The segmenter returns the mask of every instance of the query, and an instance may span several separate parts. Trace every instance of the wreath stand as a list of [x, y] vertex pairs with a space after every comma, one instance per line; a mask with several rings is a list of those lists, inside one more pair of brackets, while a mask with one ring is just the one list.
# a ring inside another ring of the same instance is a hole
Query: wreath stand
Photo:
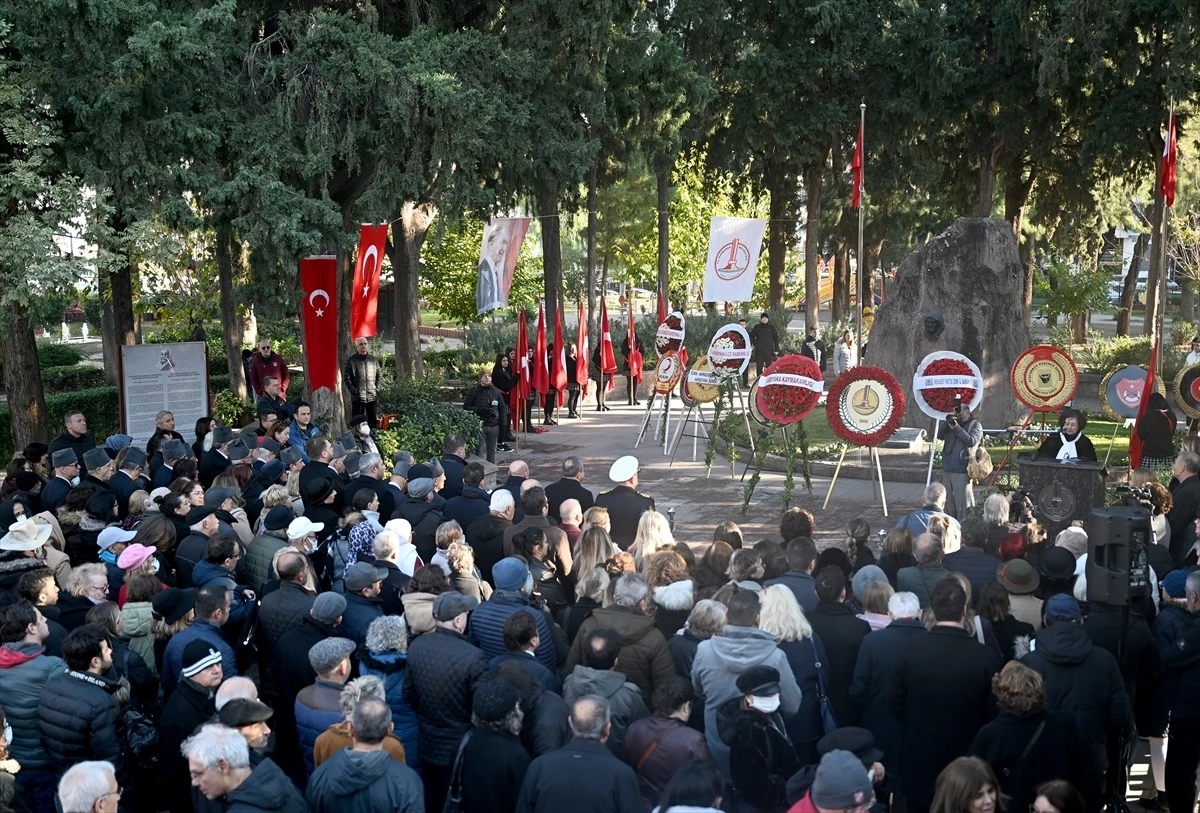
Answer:
[[[711, 440], [711, 434], [705, 422], [704, 405], [698, 402], [688, 408], [679, 422], [676, 434], [668, 449], [671, 453], [669, 466], [673, 464], [683, 437], [693, 438], [693, 444], [691, 461], [696, 462], [698, 439]], [[690, 433], [686, 432], [689, 422], [698, 428], [703, 434], [696, 432]], [[697, 414], [696, 419], [692, 420], [693, 413]]]
[[663, 406], [656, 415], [655, 426], [655, 437], [662, 437], [663, 441], [663, 453], [666, 454], [669, 446], [670, 430], [670, 421], [672, 409], [672, 400], [673, 390], [666, 392], [663, 403]]
[[927, 477], [925, 486], [928, 488], [932, 479], [932, 473], [935, 454], [936, 449], [938, 429], [941, 423], [940, 419], [935, 418], [930, 443], [930, 448], [927, 473]]
[[[879, 489], [880, 499], [884, 517], [889, 517], [886, 499], [881, 463], [877, 447], [868, 447], [870, 460], [874, 463]], [[829, 502], [833, 492], [844, 461], [847, 449], [843, 448], [840, 454], [826, 497], [822, 506], [822, 510], [827, 510]]]
[[658, 392], [652, 388], [647, 401], [645, 412], [638, 435], [635, 441], [634, 448], [638, 447], [642, 441], [651, 421], [653, 407], [657, 400]]
[[[733, 389], [737, 392], [738, 406], [742, 414], [752, 456], [757, 451], [754, 440], [754, 434], [751, 428], [745, 393], [740, 384], [740, 373], [739, 375], [730, 377]], [[732, 394], [730, 395], [731, 409], [733, 405]]]

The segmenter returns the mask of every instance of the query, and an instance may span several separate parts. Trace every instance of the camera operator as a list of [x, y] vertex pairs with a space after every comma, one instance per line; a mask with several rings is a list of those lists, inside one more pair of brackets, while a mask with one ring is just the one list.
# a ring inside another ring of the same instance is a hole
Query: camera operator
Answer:
[[939, 439], [943, 440], [942, 457], [943, 479], [947, 492], [946, 513], [960, 520], [968, 515], [970, 507], [973, 503], [967, 467], [973, 449], [981, 443], [983, 436], [983, 428], [979, 421], [973, 418], [969, 406], [960, 402], [954, 411], [947, 415], [944, 427], [939, 430]]
[[1060, 412], [1059, 419], [1060, 432], [1049, 435], [1044, 439], [1037, 452], [1038, 458], [1066, 461], [1084, 460], [1097, 463], [1097, 456], [1092, 442], [1083, 434], [1088, 419], [1076, 409], [1066, 408]]

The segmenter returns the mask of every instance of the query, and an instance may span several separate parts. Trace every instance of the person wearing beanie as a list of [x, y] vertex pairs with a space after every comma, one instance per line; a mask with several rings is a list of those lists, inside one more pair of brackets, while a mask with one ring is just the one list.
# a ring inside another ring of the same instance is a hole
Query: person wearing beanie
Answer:
[[408, 500], [399, 504], [392, 518], [408, 520], [412, 528], [412, 541], [423, 562], [431, 562], [437, 550], [436, 539], [436, 529], [445, 521], [442, 513], [434, 504], [435, 490], [434, 481], [426, 464], [420, 464], [410, 469], [410, 475], [422, 468], [426, 476], [410, 478], [407, 482], [407, 489]]
[[1046, 600], [1043, 611], [1043, 628], [1036, 635], [1031, 651], [1020, 658], [1020, 662], [1040, 673], [1045, 683], [1048, 710], [1069, 712], [1075, 715], [1082, 747], [1086, 782], [1080, 789], [1088, 803], [1088, 809], [1100, 809], [1103, 803], [1102, 792], [1103, 779], [1109, 763], [1108, 738], [1128, 723], [1130, 712], [1129, 700], [1118, 663], [1110, 652], [1093, 644], [1084, 627], [1082, 610], [1072, 595], [1057, 594]]
[[170, 809], [176, 813], [186, 813], [191, 810], [190, 778], [180, 748], [183, 742], [198, 727], [211, 719], [215, 712], [214, 692], [222, 681], [222, 656], [220, 651], [203, 639], [194, 639], [183, 649], [181, 678], [178, 685], [165, 704], [159, 724], [159, 767], [162, 773], [164, 786], [170, 790], [166, 795]]
[[325, 730], [341, 721], [343, 717], [340, 698], [343, 687], [350, 678], [352, 668], [350, 658], [356, 648], [354, 641], [340, 637], [330, 637], [318, 642], [311, 647], [308, 653], [309, 662], [317, 677], [312, 685], [304, 688], [297, 694], [295, 702], [295, 717], [301, 752], [307, 776], [311, 777], [315, 768], [314, 749], [316, 740]]
[[523, 611], [531, 613], [537, 624], [539, 643], [535, 651], [535, 659], [549, 670], [555, 670], [566, 662], [569, 647], [564, 634], [546, 611], [532, 605], [533, 581], [528, 567], [518, 557], [507, 557], [496, 563], [492, 570], [495, 589], [491, 598], [480, 606], [473, 615], [470, 630], [470, 640], [491, 659], [505, 654], [504, 631], [505, 623], [512, 614]]
[[250, 588], [262, 595], [264, 585], [274, 577], [272, 564], [277, 552], [287, 547], [289, 543], [287, 531], [288, 527], [295, 517], [290, 507], [285, 505], [278, 505], [271, 508], [264, 518], [261, 531], [252, 540], [247, 549], [245, 563], [245, 580]]
[[812, 786], [802, 799], [788, 809], [788, 813], [838, 813], [849, 810], [866, 810], [874, 803], [875, 797], [871, 774], [858, 756], [847, 750], [832, 750], [822, 756]]
[[461, 757], [462, 793], [462, 813], [514, 813], [523, 780], [531, 761], [530, 755], [519, 739], [524, 717], [517, 690], [503, 679], [493, 678], [482, 683], [474, 694], [472, 710], [473, 729], [469, 732]]
[[802, 765], [788, 737], [779, 709], [781, 704], [780, 671], [768, 666], [753, 666], [738, 677], [735, 683], [740, 695], [722, 704], [717, 712], [718, 735], [729, 745], [729, 761], [732, 784], [739, 798], [761, 811], [777, 811], [786, 808], [786, 782]]
[[760, 322], [751, 329], [749, 336], [753, 349], [756, 377], [761, 377], [764, 368], [773, 362], [780, 352], [779, 336], [776, 326], [770, 323], [769, 314], [761, 313]]

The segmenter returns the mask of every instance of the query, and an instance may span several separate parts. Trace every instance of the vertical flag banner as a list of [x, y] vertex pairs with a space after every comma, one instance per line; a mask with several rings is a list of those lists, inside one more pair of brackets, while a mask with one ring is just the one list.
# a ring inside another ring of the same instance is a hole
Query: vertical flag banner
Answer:
[[[553, 345], [554, 351], [550, 369], [550, 387], [561, 393], [566, 390], [567, 382], [567, 373], [566, 348], [564, 340], [562, 318], [562, 308], [558, 307], [556, 311], [556, 320]], [[560, 396], [560, 405], [562, 400]]]
[[1176, 126], [1174, 106], [1172, 104], [1165, 140], [1160, 179], [1160, 190], [1164, 197], [1166, 206], [1170, 207], [1174, 205], [1177, 176], [1177, 157]]
[[589, 364], [590, 356], [587, 318], [585, 313], [583, 300], [580, 299], [578, 309], [577, 336], [576, 342], [577, 350], [575, 376], [577, 381], [582, 389], [582, 398], [587, 398], [590, 387]]
[[658, 318], [658, 324], [662, 324], [666, 320], [668, 311], [667, 310], [664, 294], [661, 290], [658, 293], [658, 310], [657, 314]]
[[[1140, 424], [1147, 408], [1150, 395], [1155, 391], [1155, 380], [1161, 344], [1161, 332], [1155, 331], [1155, 342], [1149, 364], [1147, 377], [1142, 392], [1136, 418], [1136, 424]], [[1130, 469], [1140, 468], [1142, 456], [1142, 441], [1136, 430], [1131, 433], [1129, 447]]]
[[489, 221], [484, 230], [480, 252], [476, 293], [477, 303], [477, 314], [482, 314], [494, 309], [507, 307], [512, 281], [521, 244], [531, 222], [529, 218], [497, 218]]
[[528, 344], [526, 314], [522, 308], [518, 318], [518, 328], [515, 346], [514, 374], [518, 376], [518, 380], [512, 388], [509, 395], [510, 411], [514, 432], [519, 430], [524, 411], [523, 404], [529, 393]]
[[547, 344], [544, 307], [539, 303], [539, 317], [534, 352], [533, 366], [531, 382], [533, 389], [542, 395], [546, 395], [550, 388], [549, 373], [547, 362]]
[[355, 340], [360, 337], [371, 337], [378, 334], [377, 317], [381, 264], [387, 240], [388, 224], [377, 225], [363, 224], [360, 230], [360, 240], [355, 263], [353, 293], [351, 304], [351, 339]]
[[640, 383], [644, 377], [643, 368], [643, 354], [638, 350], [637, 346], [633, 300], [632, 294], [628, 299], [628, 334], [627, 339], [630, 350], [627, 359], [631, 377], [634, 382]]
[[618, 367], [612, 342], [609, 319], [607, 314], [605, 298], [601, 296], [601, 317], [600, 324], [601, 328], [600, 357], [599, 369], [601, 374], [609, 376], [608, 389], [613, 389], [614, 383], [610, 377], [617, 372]]
[[337, 302], [337, 259], [333, 256], [312, 256], [300, 260], [300, 278], [303, 296], [301, 304], [301, 314], [304, 321], [307, 364], [306, 372], [310, 386], [314, 391], [323, 387], [332, 390], [336, 388], [338, 369], [337, 346], [338, 325]]
[[864, 137], [863, 126], [860, 120], [860, 125], [856, 142], [852, 166], [853, 172], [852, 206], [856, 210], [860, 208], [861, 196], [864, 190], [864, 145], [863, 141]]
[[713, 217], [710, 223], [710, 235], [708, 255], [705, 270], [703, 296], [705, 301], [748, 301], [752, 299], [757, 265], [767, 221], [760, 219]]

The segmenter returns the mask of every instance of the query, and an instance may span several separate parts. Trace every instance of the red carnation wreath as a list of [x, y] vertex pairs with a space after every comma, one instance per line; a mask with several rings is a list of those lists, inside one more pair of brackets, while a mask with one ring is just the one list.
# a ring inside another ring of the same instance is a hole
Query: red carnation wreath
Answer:
[[758, 380], [756, 390], [756, 404], [760, 412], [767, 420], [777, 424], [786, 425], [798, 422], [813, 411], [823, 393], [823, 376], [818, 364], [813, 359], [799, 355], [788, 355], [777, 360], [767, 367], [762, 378]]
[[751, 353], [748, 332], [738, 324], [732, 323], [719, 329], [710, 343], [708, 355], [710, 364], [716, 374], [726, 376], [737, 375], [744, 371], [748, 365]]
[[[974, 409], [982, 399], [982, 377], [977, 366], [966, 357], [957, 353], [945, 352], [934, 352], [925, 357], [919, 365], [914, 376], [914, 398], [923, 412], [931, 417], [940, 418], [954, 409], [959, 402]], [[958, 379], [956, 383], [945, 386], [920, 386], [919, 380], [934, 377], [948, 377]]]
[[[905, 410], [905, 400], [903, 391], [895, 377], [885, 370], [869, 366], [857, 366], [839, 375], [830, 388], [825, 405], [828, 422], [837, 437], [856, 446], [871, 447], [880, 445], [891, 437], [900, 428]], [[882, 386], [890, 398], [891, 411], [886, 420], [875, 431], [864, 433], [847, 424], [842, 415], [842, 399], [846, 389], [854, 383], [869, 380]]]
[[671, 351], [678, 352], [683, 344], [685, 333], [684, 317], [678, 312], [671, 312], [657, 328], [655, 340], [656, 352], [660, 357]]

